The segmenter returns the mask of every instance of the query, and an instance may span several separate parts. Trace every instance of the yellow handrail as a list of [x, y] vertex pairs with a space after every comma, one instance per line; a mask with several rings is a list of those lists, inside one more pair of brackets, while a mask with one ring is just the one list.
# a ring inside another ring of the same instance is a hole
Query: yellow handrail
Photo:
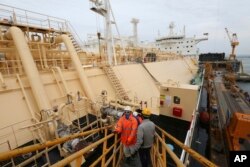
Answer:
[[104, 138], [103, 138], [92, 144], [79, 151], [75, 153], [74, 153], [66, 158], [60, 161], [53, 165], [51, 166], [54, 167], [60, 167], [65, 166], [76, 159], [77, 159], [85, 153], [92, 149], [92, 148], [97, 146], [103, 142], [107, 140], [113, 136], [115, 135], [113, 134], [109, 134], [109, 135]]
[[[217, 165], [213, 163], [206, 158], [195, 151], [184, 144], [165, 131], [161, 128], [157, 126], [156, 127], [157, 129], [161, 131], [162, 135], [163, 134], [171, 140], [176, 144], [187, 152], [195, 159], [201, 164], [204, 166], [211, 167], [217, 167]], [[165, 144], [165, 141], [161, 141], [164, 142]]]
[[[97, 164], [101, 163], [101, 166], [108, 166], [113, 160], [112, 166], [117, 167], [121, 160], [123, 155], [122, 146], [119, 139], [117, 137], [119, 136], [112, 134], [108, 134], [108, 129], [112, 126], [107, 126], [105, 127], [91, 130], [77, 134], [75, 134], [65, 137], [46, 142], [41, 144], [37, 144], [5, 152], [0, 154], [0, 161], [9, 159], [17, 156], [23, 154], [39, 150], [59, 144], [60, 144], [78, 137], [85, 136], [91, 134], [96, 133], [102, 130], [105, 130], [104, 137], [81, 150], [69, 156], [53, 165], [53, 167], [64, 166], [75, 160], [79, 166], [81, 161], [82, 155], [86, 153], [93, 148], [97, 147], [98, 145], [103, 144], [102, 155], [96, 160], [91, 164], [92, 167], [97, 165]], [[156, 126], [156, 129], [160, 131], [160, 133], [156, 133], [155, 142], [152, 148], [151, 152], [151, 156], [152, 162], [154, 167], [160, 166], [165, 167], [167, 166], [167, 161], [166, 154], [169, 154], [171, 158], [175, 163], [179, 167], [183, 167], [185, 166], [177, 156], [167, 145], [165, 141], [166, 136], [176, 144], [187, 152], [202, 165], [212, 167], [218, 167], [210, 161], [175, 138], [171, 135], [166, 132], [160, 127]], [[108, 138], [109, 139], [114, 136], [114, 142], [111, 146], [107, 147]], [[106, 157], [108, 153], [113, 150], [113, 155]], [[116, 162], [118, 150], [119, 152], [119, 156]]]
[[84, 136], [98, 132], [106, 128], [110, 127], [112, 126], [108, 126], [108, 127], [99, 128], [97, 129], [91, 130], [84, 132], [80, 132], [82, 133], [75, 134], [65, 137], [60, 138], [50, 141], [44, 142], [46, 143], [35, 144], [31, 146], [28, 146], [16, 149], [9, 151], [4, 152], [0, 154], [0, 161], [6, 160], [11, 158], [14, 157], [31, 152], [38, 150], [40, 150], [49, 147], [66, 142], [66, 141], [71, 140], [75, 138], [81, 137]]
[[163, 166], [166, 166], [166, 158], [164, 161], [163, 156], [166, 155], [166, 151], [167, 152], [176, 164], [178, 167], [184, 167], [184, 165], [174, 152], [167, 146], [165, 142], [159, 135], [160, 134], [156, 134], [156, 139], [160, 141], [162, 146], [162, 147], [161, 149], [165, 151], [162, 151], [162, 158], [161, 158], [163, 162]]

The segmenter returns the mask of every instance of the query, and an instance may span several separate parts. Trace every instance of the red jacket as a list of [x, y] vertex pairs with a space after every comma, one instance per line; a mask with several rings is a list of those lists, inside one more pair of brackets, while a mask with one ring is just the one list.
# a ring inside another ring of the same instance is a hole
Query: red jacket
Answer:
[[121, 133], [121, 142], [126, 146], [130, 146], [135, 144], [136, 142], [137, 131], [138, 125], [136, 118], [131, 114], [130, 115], [129, 119], [126, 119], [124, 114], [120, 119], [119, 119], [116, 125], [115, 130], [116, 131], [119, 133]]

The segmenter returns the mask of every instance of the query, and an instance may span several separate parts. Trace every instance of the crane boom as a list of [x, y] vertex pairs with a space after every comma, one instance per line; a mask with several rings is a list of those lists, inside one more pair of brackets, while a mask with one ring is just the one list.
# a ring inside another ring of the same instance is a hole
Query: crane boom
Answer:
[[229, 39], [230, 43], [231, 43], [232, 40], [230, 36], [229, 32], [227, 28], [225, 28], [225, 30]]

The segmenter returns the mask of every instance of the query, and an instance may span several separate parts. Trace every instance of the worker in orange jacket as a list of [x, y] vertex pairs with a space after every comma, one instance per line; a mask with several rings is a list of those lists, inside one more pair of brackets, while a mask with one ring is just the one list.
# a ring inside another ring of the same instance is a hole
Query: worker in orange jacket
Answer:
[[131, 107], [130, 106], [126, 106], [124, 110], [124, 114], [123, 115], [118, 121], [115, 128], [115, 133], [120, 133], [121, 135], [121, 141], [123, 145], [124, 155], [125, 155], [125, 159], [123, 167], [129, 166], [132, 167], [132, 166], [139, 167], [141, 166], [139, 155], [137, 152], [133, 154], [130, 153], [129, 148], [134, 146], [137, 140], [136, 138], [137, 134], [138, 123], [135, 117], [133, 116]]

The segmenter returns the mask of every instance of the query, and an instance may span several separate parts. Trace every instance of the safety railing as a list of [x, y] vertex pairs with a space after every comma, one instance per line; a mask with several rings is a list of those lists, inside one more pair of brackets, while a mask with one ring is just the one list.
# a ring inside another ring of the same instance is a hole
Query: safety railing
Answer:
[[83, 46], [85, 45], [85, 42], [81, 40], [80, 36], [75, 29], [70, 23], [70, 22], [67, 23], [68, 27], [68, 30], [72, 35], [76, 41], [78, 45], [79, 45], [82, 50], [84, 50]]
[[172, 159], [173, 159], [176, 165], [176, 166], [180, 167], [184, 167], [183, 163], [180, 160], [173, 151], [169, 150], [171, 149], [165, 142], [165, 137], [163, 134], [162, 137], [158, 134], [156, 132], [155, 138], [155, 142], [151, 150], [151, 158], [153, 167], [166, 167], [167, 165], [167, 154], [169, 154], [171, 158]]
[[0, 21], [1, 23], [10, 24], [20, 25], [27, 26], [31, 26], [49, 29], [53, 29], [63, 31], [67, 31], [68, 29], [67, 21], [63, 19], [46, 15], [39, 13], [26, 10], [6, 5], [0, 4]]
[[[22, 121], [3, 127], [0, 128], [0, 141], [2, 141], [2, 143], [0, 145], [0, 152], [8, 150], [11, 148], [15, 148], [20, 146], [28, 141], [34, 140], [33, 139], [33, 135], [29, 130], [25, 129], [20, 129], [20, 127], [22, 127], [32, 123], [32, 119], [27, 119]], [[8, 141], [8, 145], [6, 145], [6, 141]]]
[[1, 72], [3, 76], [4, 76], [8, 75], [7, 76], [15, 74], [23, 74], [24, 69], [23, 68], [20, 60], [0, 60], [0, 72]]
[[[196, 107], [193, 112], [190, 127], [187, 133], [184, 144], [190, 147], [192, 143], [191, 144], [192, 140], [195, 130], [195, 126], [196, 128], [197, 121], [199, 114], [199, 110], [201, 103], [202, 95], [203, 89], [201, 88], [199, 92], [198, 100], [197, 103]], [[181, 161], [185, 163], [186, 164], [189, 158], [189, 157], [188, 153], [184, 150], [183, 149], [181, 156]], [[203, 76], [202, 79], [200, 86], [202, 86], [204, 82], [204, 78]], [[202, 73], [202, 74], [204, 77], [205, 72], [204, 70]]]
[[[7, 145], [8, 151], [11, 150], [11, 146], [9, 140], [5, 140], [7, 141], [0, 143], [0, 147], [6, 147]], [[11, 160], [8, 162], [4, 164], [1, 164], [0, 162], [0, 165], [3, 165], [0, 167], [14, 166], [15, 166], [15, 163], [12, 157]]]
[[[104, 137], [95, 142], [81, 150], [75, 153], [74, 153], [53, 165], [51, 166], [65, 166], [71, 162], [77, 159], [82, 158], [82, 155], [92, 150], [98, 146], [102, 146], [102, 155], [89, 166], [95, 166], [99, 164], [101, 164], [101, 166], [107, 166], [112, 164], [112, 166], [116, 167], [120, 162], [122, 158], [123, 153], [122, 148], [120, 143], [120, 139], [118, 139], [118, 136], [112, 133], [108, 135], [108, 130], [113, 126], [107, 126], [105, 127], [96, 129], [83, 132], [75, 134], [65, 137], [54, 139], [56, 140], [48, 141], [42, 143], [24, 147], [9, 151], [3, 152], [0, 155], [0, 161], [8, 160], [15, 157], [32, 152], [47, 149], [49, 149], [54, 146], [79, 137], [85, 137], [91, 134], [96, 133], [103, 131], [104, 131]], [[112, 139], [113, 141], [111, 145], [108, 144], [108, 140], [109, 140]]]
[[[95, 160], [90, 164], [91, 167], [98, 166], [110, 166], [117, 167], [121, 164], [123, 157], [123, 151], [122, 146], [119, 139], [117, 135], [112, 133], [108, 133], [109, 129], [113, 126], [107, 126], [105, 127], [96, 129], [83, 132], [65, 137], [55, 139], [55, 140], [44, 142], [46, 143], [37, 144], [30, 146], [5, 152], [0, 155], [0, 161], [10, 159], [17, 156], [31, 152], [39, 150], [48, 149], [51, 147], [79, 137], [87, 136], [91, 134], [99, 132], [104, 131], [104, 136], [100, 139], [93, 143], [87, 146], [81, 150], [70, 155], [66, 157], [62, 160], [51, 166], [55, 167], [64, 166], [74, 161], [79, 167], [81, 164], [83, 155], [84, 155], [94, 148], [101, 146], [102, 148], [102, 154]], [[155, 136], [155, 141], [153, 146], [151, 150], [151, 158], [153, 167], [166, 167], [168, 164], [168, 162], [174, 162], [176, 166], [181, 167], [185, 166], [178, 156], [176, 155], [166, 143], [166, 139], [169, 139], [175, 143], [175, 144], [183, 149], [203, 166], [216, 167], [216, 165], [187, 146], [182, 143], [159, 127], [157, 126], [157, 132]]]
[[[65, 166], [75, 160], [77, 161], [81, 160], [83, 154], [87, 153], [87, 152], [96, 147], [102, 144], [102, 155], [96, 160], [91, 164], [89, 165], [90, 167], [101, 166], [107, 166], [111, 165], [112, 167], [116, 167], [119, 166], [120, 163], [122, 158], [122, 147], [120, 143], [120, 139], [117, 138], [117, 135], [110, 133], [112, 134], [108, 134], [107, 132], [108, 130], [109, 129], [105, 128], [104, 137], [81, 150], [67, 157], [53, 165], [51, 166], [54, 167], [58, 167]], [[108, 140], [112, 138], [113, 137], [114, 137], [114, 141], [112, 145], [108, 147]], [[109, 156], [108, 155], [109, 153], [113, 153]], [[112, 162], [112, 166], [110, 163]], [[80, 164], [77, 165], [80, 166]]]
[[217, 165], [213, 163], [206, 158], [201, 155], [175, 138], [171, 135], [169, 134], [161, 128], [157, 126], [156, 127], [158, 134], [156, 134], [156, 142], [152, 150], [153, 153], [152, 158], [153, 163], [158, 167], [158, 166], [162, 166], [165, 167], [167, 162], [166, 158], [166, 154], [170, 155], [171, 159], [175, 162], [176, 166], [185, 166], [178, 156], [177, 158], [175, 154], [166, 143], [166, 139], [169, 139], [182, 149], [186, 151], [190, 156], [203, 166], [210, 167], [216, 167]]

